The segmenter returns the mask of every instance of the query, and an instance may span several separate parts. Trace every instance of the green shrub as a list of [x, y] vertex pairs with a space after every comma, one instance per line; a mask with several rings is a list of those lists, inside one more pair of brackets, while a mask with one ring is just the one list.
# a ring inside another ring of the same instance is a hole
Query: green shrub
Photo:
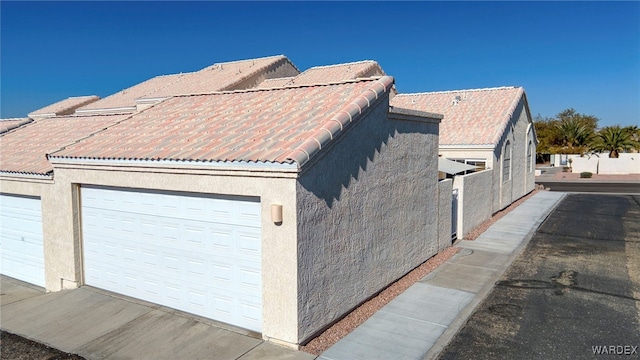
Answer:
[[592, 173], [590, 172], [581, 172], [580, 174], [580, 178], [590, 178], [592, 177]]
[[569, 169], [571, 169], [567, 166], [565, 166], [561, 169], [563, 169], [563, 172], [569, 172]]

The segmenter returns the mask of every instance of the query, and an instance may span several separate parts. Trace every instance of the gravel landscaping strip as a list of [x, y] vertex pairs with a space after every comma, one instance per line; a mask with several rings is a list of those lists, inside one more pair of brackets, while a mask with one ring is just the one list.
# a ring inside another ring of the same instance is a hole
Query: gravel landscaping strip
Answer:
[[458, 247], [449, 247], [428, 260], [386, 288], [376, 296], [362, 304], [342, 319], [305, 345], [299, 349], [315, 355], [319, 355], [354, 330], [384, 306], [407, 289], [416, 282], [421, 279], [459, 251]]
[[86, 359], [78, 355], [67, 353], [45, 345], [5, 331], [0, 331], [0, 359], [23, 360], [86, 360]]

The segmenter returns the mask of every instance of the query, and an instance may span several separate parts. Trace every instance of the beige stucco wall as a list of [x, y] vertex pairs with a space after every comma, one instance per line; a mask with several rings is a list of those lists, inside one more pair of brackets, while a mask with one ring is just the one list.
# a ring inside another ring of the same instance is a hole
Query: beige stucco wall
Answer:
[[[109, 186], [127, 188], [149, 189], [260, 197], [262, 212], [262, 270], [263, 298], [263, 336], [287, 343], [297, 343], [297, 249], [296, 245], [295, 178], [290, 175], [278, 178], [276, 174], [255, 174], [247, 170], [240, 176], [231, 172], [198, 170], [194, 171], [134, 167], [126, 168], [57, 164], [55, 171], [55, 182], [43, 197], [43, 221], [46, 250], [46, 280], [48, 290], [59, 290], [64, 286], [72, 287], [83, 284], [82, 275], [82, 243], [79, 216], [79, 184]], [[283, 204], [283, 223], [278, 226], [271, 221], [271, 204]]]
[[438, 123], [391, 120], [387, 118], [388, 98], [380, 100], [367, 116], [351, 127], [343, 137], [300, 177], [297, 187], [298, 211], [298, 280], [299, 296], [298, 301], [299, 341], [303, 343], [316, 333], [436, 253], [438, 248], [437, 211], [438, 206], [437, 163], [437, 147]]
[[453, 183], [452, 179], [447, 179], [438, 182], [438, 252], [439, 252], [450, 246], [452, 242], [452, 219], [451, 215], [452, 211], [452, 197]]
[[493, 190], [493, 170], [486, 170], [465, 175], [459, 175], [454, 178], [453, 184], [453, 188], [459, 189], [458, 216], [458, 237], [463, 238], [478, 225], [490, 218], [493, 213], [491, 205], [486, 200], [491, 198]]
[[[533, 139], [533, 126], [528, 126], [531, 122], [523, 99], [521, 99], [515, 110], [511, 119], [507, 125], [506, 129], [496, 147], [494, 155], [494, 159], [496, 166], [494, 168], [494, 184], [498, 184], [498, 187], [494, 189], [494, 198], [493, 211], [496, 212], [505, 208], [513, 202], [533, 190], [535, 186], [535, 172], [527, 167], [527, 151], [528, 141]], [[503, 179], [503, 152], [505, 144], [508, 139], [511, 143], [512, 152], [511, 157], [511, 179], [507, 180]]]

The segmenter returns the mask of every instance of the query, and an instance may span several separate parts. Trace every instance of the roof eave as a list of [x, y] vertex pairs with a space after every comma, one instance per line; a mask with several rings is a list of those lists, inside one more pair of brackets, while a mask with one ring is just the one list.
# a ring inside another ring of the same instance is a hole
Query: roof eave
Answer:
[[324, 121], [324, 125], [307, 139], [305, 142], [285, 156], [286, 160], [294, 161], [301, 168], [307, 163], [319, 152], [331, 142], [338, 137], [355, 121], [378, 102], [382, 98], [382, 95], [389, 92], [394, 83], [394, 79], [389, 76], [384, 76], [372, 82], [372, 85], [361, 94], [353, 101], [345, 106], [334, 115]]
[[496, 144], [439, 144], [439, 149], [450, 150], [462, 149], [469, 150], [469, 149], [476, 150], [488, 150], [493, 151], [495, 148]]
[[48, 159], [54, 167], [69, 165], [76, 166], [107, 167], [111, 167], [130, 168], [134, 167], [160, 169], [190, 170], [227, 171], [257, 171], [271, 173], [297, 173], [299, 168], [297, 164], [290, 162], [246, 161], [213, 161], [177, 160], [166, 159], [162, 160], [138, 159], [119, 159], [87, 158], [69, 157], [49, 155]]
[[21, 180], [19, 181], [28, 180], [45, 181], [50, 182], [53, 178], [53, 171], [45, 174], [40, 173], [20, 172], [14, 171], [0, 170], [0, 180]]

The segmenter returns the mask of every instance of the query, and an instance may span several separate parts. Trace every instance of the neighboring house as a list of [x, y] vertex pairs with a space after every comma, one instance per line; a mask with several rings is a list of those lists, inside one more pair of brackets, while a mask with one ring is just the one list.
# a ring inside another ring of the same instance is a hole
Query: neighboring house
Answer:
[[535, 189], [535, 158], [537, 141], [525, 92], [522, 87], [499, 87], [494, 88], [409, 94], [398, 94], [391, 101], [391, 105], [444, 114], [440, 129], [439, 155], [448, 159], [475, 166], [477, 170], [491, 169], [492, 192], [488, 203], [484, 200], [484, 206], [489, 206], [493, 214]]
[[335, 82], [339, 82], [361, 78], [366, 78], [386, 75], [377, 62], [370, 60], [323, 66], [319, 66], [313, 67], [297, 75], [287, 77], [275, 78], [270, 78], [263, 81], [257, 88], [275, 88], [296, 85], [308, 85], [325, 84]]
[[28, 114], [28, 117], [35, 120], [58, 116], [70, 115], [74, 113], [76, 109], [82, 107], [99, 100], [99, 97], [93, 95], [87, 96], [70, 97], [32, 112]]
[[[1, 135], [0, 179], [3, 233], [10, 234], [14, 247], [3, 237], [2, 273], [43, 286], [50, 291], [89, 285], [189, 312], [260, 333], [264, 338], [288, 345], [300, 344], [439, 251], [437, 158], [439, 115], [389, 105], [394, 80], [387, 76], [341, 81], [332, 78], [330, 85], [292, 84], [276, 89], [221, 91], [236, 86], [259, 85], [268, 77], [291, 77], [296, 70], [280, 58], [259, 73], [219, 87], [190, 74], [188, 83], [179, 84], [183, 75], [151, 79], [157, 86], [144, 83], [78, 109], [75, 116], [59, 116], [30, 123]], [[236, 76], [248, 72], [224, 65], [201, 70], [204, 77], [234, 68]], [[12, 249], [7, 273], [4, 263], [7, 249]], [[129, 114], [87, 116], [122, 111]], [[191, 88], [202, 83], [206, 88]]]
[[453, 225], [452, 236], [462, 238], [492, 215], [508, 206], [513, 202], [533, 190], [535, 186], [535, 158], [537, 141], [524, 89], [519, 87], [502, 87], [496, 88], [395, 95], [390, 104], [401, 107], [444, 114], [440, 129], [439, 155], [443, 158], [474, 167], [473, 171], [441, 161], [440, 178], [445, 177], [445, 173], [453, 175], [453, 190], [454, 208], [451, 220]]
[[76, 113], [85, 114], [135, 113], [172, 96], [201, 94], [210, 93], [214, 91], [226, 91], [246, 89], [255, 87], [266, 79], [299, 75], [299, 70], [283, 55], [269, 57], [228, 62], [215, 64], [195, 72], [158, 76], [123, 90], [100, 100], [79, 108]]

